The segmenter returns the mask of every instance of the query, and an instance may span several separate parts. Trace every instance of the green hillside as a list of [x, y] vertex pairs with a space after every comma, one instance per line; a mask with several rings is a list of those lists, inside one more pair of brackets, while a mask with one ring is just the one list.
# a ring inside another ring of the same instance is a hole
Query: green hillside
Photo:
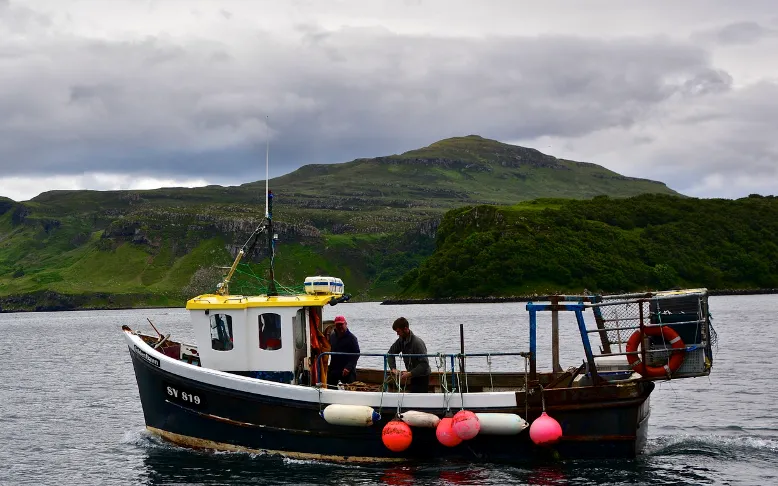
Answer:
[[425, 297], [506, 296], [539, 293], [594, 291], [613, 293], [679, 287], [706, 287], [710, 289], [745, 289], [778, 288], [778, 198], [754, 196], [737, 200], [705, 200], [659, 195], [643, 195], [626, 199], [599, 197], [589, 200], [538, 200], [509, 207], [481, 206], [462, 208], [448, 212], [439, 227], [434, 255], [402, 279], [406, 294]]
[[[356, 299], [381, 299], [397, 295], [399, 279], [432, 254], [437, 226], [446, 211], [472, 204], [514, 204], [540, 197], [587, 199], [599, 195], [623, 197], [646, 193], [676, 194], [660, 182], [624, 177], [594, 164], [560, 160], [531, 149], [505, 144], [475, 136], [448, 139], [404, 154], [326, 165], [309, 165], [269, 182], [277, 200], [273, 214], [279, 239], [276, 279], [287, 285], [299, 284], [306, 275], [333, 274], [343, 277]], [[139, 305], [181, 305], [191, 293], [212, 290], [220, 275], [260, 221], [264, 212], [264, 181], [233, 187], [171, 188], [137, 191], [49, 191], [23, 203], [0, 197], [0, 306], [5, 310], [40, 308], [109, 307]], [[240, 274], [232, 289], [256, 283], [250, 274], [259, 272], [246, 266], [247, 273]], [[259, 249], [245, 260], [260, 265], [267, 254]], [[55, 304], [39, 305], [41, 299]]]

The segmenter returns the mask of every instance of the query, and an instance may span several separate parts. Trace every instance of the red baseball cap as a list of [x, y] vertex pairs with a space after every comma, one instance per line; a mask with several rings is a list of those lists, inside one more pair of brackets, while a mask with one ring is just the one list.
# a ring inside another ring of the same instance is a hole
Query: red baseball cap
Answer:
[[346, 318], [342, 315], [338, 315], [340, 316], [336, 316], [334, 320], [334, 323], [346, 323]]

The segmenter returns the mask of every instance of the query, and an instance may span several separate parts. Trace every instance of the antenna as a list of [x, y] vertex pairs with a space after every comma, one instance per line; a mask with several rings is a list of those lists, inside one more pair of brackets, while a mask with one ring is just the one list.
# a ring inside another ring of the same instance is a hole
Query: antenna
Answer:
[[266, 179], [265, 196], [266, 206], [265, 217], [270, 217], [269, 208], [268, 196], [269, 184], [269, 117], [270, 116], [266, 115]]

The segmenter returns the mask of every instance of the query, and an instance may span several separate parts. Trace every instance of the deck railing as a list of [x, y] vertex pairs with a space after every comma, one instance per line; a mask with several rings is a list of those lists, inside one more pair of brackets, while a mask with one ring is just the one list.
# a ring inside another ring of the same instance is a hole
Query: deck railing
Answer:
[[[366, 353], [333, 352], [329, 351], [318, 354], [316, 361], [316, 369], [321, 369], [323, 356], [338, 356], [383, 357], [383, 386], [385, 388], [388, 382], [387, 378], [389, 374], [388, 361], [389, 357], [401, 358], [406, 357], [410, 358], [417, 357], [437, 358], [450, 362], [450, 371], [452, 378], [452, 384], [455, 390], [459, 386], [458, 375], [462, 374], [466, 375], [464, 364], [465, 359], [471, 357], [515, 356], [523, 357], [526, 360], [530, 360], [531, 352], [506, 352], [484, 353], [439, 353], [417, 354]], [[456, 371], [455, 362], [459, 362], [460, 372]]]

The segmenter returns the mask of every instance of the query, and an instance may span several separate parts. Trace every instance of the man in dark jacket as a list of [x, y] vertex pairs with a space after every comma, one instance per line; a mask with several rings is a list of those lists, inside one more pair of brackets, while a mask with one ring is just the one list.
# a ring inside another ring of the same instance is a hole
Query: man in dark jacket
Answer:
[[[412, 333], [406, 318], [401, 317], [395, 320], [392, 327], [398, 336], [397, 340], [389, 349], [388, 354], [402, 354], [406, 370], [400, 376], [401, 383], [405, 385], [407, 390], [414, 393], [428, 393], [430, 375], [431, 371], [427, 357], [405, 356], [409, 354], [427, 354], [426, 346], [422, 339]], [[393, 375], [397, 376], [395, 356], [388, 356], [388, 363]]]
[[[359, 355], [331, 355], [327, 376], [327, 383], [328, 387], [336, 388], [339, 381], [345, 384], [354, 382], [356, 378], [356, 367]], [[347, 322], [344, 316], [337, 316], [334, 321], [335, 329], [329, 337], [332, 352], [359, 353], [360, 350], [357, 338], [348, 328]]]

